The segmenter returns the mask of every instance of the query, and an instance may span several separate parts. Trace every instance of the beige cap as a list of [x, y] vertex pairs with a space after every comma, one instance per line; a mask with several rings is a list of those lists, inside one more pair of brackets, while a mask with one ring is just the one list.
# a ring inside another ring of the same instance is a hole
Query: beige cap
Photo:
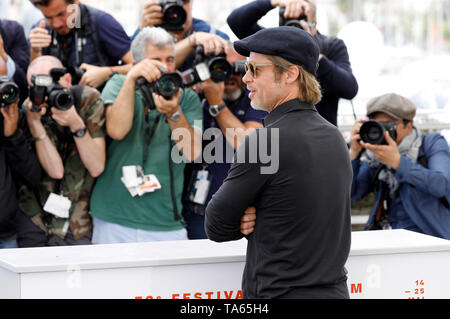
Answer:
[[401, 120], [411, 120], [415, 117], [416, 111], [416, 107], [413, 102], [406, 98], [397, 94], [393, 93], [389, 93], [374, 98], [369, 101], [367, 105], [367, 117], [377, 112], [382, 112], [396, 119]]

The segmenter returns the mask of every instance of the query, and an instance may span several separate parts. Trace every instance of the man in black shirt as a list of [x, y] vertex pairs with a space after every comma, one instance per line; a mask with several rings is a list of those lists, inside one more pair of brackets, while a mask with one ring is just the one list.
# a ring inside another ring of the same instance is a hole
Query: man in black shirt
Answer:
[[350, 196], [352, 172], [347, 146], [339, 130], [319, 115], [314, 105], [321, 98], [320, 87], [314, 76], [317, 69], [319, 49], [313, 38], [305, 31], [290, 27], [279, 27], [262, 30], [234, 44], [236, 51], [248, 57], [246, 73], [243, 80], [247, 85], [252, 108], [267, 110], [270, 114], [264, 119], [264, 127], [247, 135], [237, 151], [227, 178], [207, 206], [205, 226], [208, 237], [212, 240], [221, 242], [240, 239], [246, 234], [248, 240], [246, 265], [243, 276], [242, 289], [245, 298], [348, 298], [347, 278], [344, 266], [349, 255], [351, 235], [350, 208]]

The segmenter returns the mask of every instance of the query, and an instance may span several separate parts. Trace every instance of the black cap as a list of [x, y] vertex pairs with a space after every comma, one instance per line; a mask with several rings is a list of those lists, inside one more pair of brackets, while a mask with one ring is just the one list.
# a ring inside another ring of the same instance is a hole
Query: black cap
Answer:
[[273, 28], [265, 28], [241, 40], [234, 42], [234, 49], [240, 54], [248, 57], [252, 52], [281, 57], [294, 64], [302, 67], [308, 72], [315, 75], [318, 67], [319, 48], [313, 37], [306, 31], [290, 26], [282, 26]]

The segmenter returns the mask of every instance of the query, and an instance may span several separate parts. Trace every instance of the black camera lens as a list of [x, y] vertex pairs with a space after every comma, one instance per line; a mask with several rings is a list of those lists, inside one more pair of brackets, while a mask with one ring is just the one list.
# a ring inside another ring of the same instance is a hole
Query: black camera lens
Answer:
[[48, 99], [50, 108], [51, 107], [56, 107], [57, 109], [64, 110], [68, 110], [74, 103], [73, 97], [71, 93], [68, 91], [64, 89], [65, 90], [55, 90], [51, 92], [50, 93]]
[[163, 19], [162, 17], [163, 22], [161, 26], [165, 29], [169, 31], [182, 31], [187, 18], [187, 14], [183, 7], [183, 0], [167, 0], [160, 3], [163, 10]]
[[161, 77], [156, 83], [156, 85], [157, 93], [168, 99], [169, 99], [177, 93], [179, 89], [182, 85], [182, 80], [181, 76], [177, 73], [166, 73], [161, 76]]
[[383, 144], [387, 144], [384, 137], [385, 132], [388, 131], [393, 140], [396, 140], [397, 136], [396, 130], [396, 126], [395, 122], [379, 122], [372, 120], [370, 120], [363, 123], [360, 129], [359, 133], [362, 140], [367, 143], [378, 145]]
[[211, 79], [215, 82], [221, 82], [227, 80], [230, 76], [232, 72], [232, 68], [228, 61], [224, 58], [220, 57], [216, 57], [216, 58], [211, 59], [209, 63], [209, 70], [211, 75]]
[[302, 8], [302, 12], [300, 16], [296, 18], [289, 18], [287, 21], [284, 17], [284, 14], [286, 9], [282, 7], [280, 7], [279, 14], [279, 26], [290, 26], [295, 27], [300, 29], [304, 29], [303, 28], [300, 23], [301, 20], [307, 21], [307, 17], [305, 13], [305, 8]]
[[11, 82], [0, 83], [0, 104], [3, 104], [8, 105], [13, 103], [16, 102], [19, 97], [19, 89], [17, 85], [15, 83]]

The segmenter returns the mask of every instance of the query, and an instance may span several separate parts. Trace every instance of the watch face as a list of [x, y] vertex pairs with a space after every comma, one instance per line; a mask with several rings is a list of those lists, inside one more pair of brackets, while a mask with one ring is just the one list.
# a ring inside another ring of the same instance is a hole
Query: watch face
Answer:
[[84, 136], [86, 132], [86, 128], [78, 130], [75, 132], [74, 131], [74, 136], [78, 137], [82, 137]]

